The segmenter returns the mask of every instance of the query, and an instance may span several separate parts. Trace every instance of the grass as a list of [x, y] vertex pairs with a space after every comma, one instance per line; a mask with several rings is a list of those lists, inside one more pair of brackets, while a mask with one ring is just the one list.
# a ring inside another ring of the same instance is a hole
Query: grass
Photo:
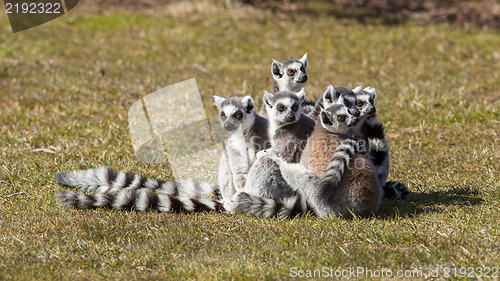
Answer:
[[[291, 278], [291, 266], [304, 270], [358, 267], [393, 270], [439, 269], [442, 279], [444, 267], [479, 266], [499, 266], [500, 135], [500, 34], [493, 31], [464, 30], [443, 25], [416, 25], [410, 22], [402, 25], [362, 24], [354, 20], [334, 18], [324, 13], [283, 15], [243, 7], [227, 10], [217, 7], [176, 17], [162, 10], [114, 10], [90, 13], [77, 7], [65, 17], [24, 32], [11, 34], [5, 15], [0, 19], [0, 280], [38, 279], [203, 279], [270, 280]], [[262, 90], [272, 86], [269, 70], [271, 58], [282, 60], [301, 57], [305, 51], [309, 53], [309, 81], [306, 91], [309, 97], [318, 98], [328, 84], [343, 86], [369, 85], [378, 88], [377, 111], [386, 128], [391, 150], [391, 179], [405, 182], [412, 192], [406, 201], [384, 201], [377, 218], [353, 220], [305, 218], [283, 220], [254, 218], [241, 215], [140, 213], [109, 210], [72, 211], [61, 208], [53, 196], [58, 189], [53, 176], [60, 171], [106, 166], [162, 178], [170, 178], [168, 165], [140, 163], [135, 157], [128, 132], [127, 110], [134, 102], [155, 90], [195, 77], [205, 106], [214, 113], [211, 97], [250, 94], [260, 105]]]

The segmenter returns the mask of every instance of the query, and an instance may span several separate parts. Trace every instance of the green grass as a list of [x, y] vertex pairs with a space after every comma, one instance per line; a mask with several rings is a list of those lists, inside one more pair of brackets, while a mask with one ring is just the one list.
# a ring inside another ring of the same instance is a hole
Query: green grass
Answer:
[[[372, 269], [431, 269], [449, 266], [499, 266], [500, 174], [500, 34], [492, 31], [465, 30], [442, 25], [364, 25], [354, 20], [330, 18], [329, 13], [285, 15], [244, 8], [187, 13], [176, 18], [163, 11], [112, 11], [105, 14], [89, 13], [77, 8], [63, 18], [24, 32], [12, 34], [5, 15], [0, 17], [0, 280], [36, 279], [157, 279], [289, 279], [291, 267], [307, 270], [324, 268], [343, 269], [360, 266]], [[134, 102], [157, 89], [195, 77], [206, 107], [213, 109], [211, 95], [252, 95], [260, 106], [262, 89], [271, 89], [270, 66], [271, 58], [282, 60], [301, 57], [306, 50], [309, 54], [307, 96], [317, 99], [329, 83], [338, 86], [369, 85], [378, 88], [377, 111], [386, 128], [391, 150], [391, 179], [405, 182], [413, 193], [404, 201], [384, 200], [377, 218], [353, 220], [306, 218], [286, 220], [252, 218], [241, 215], [140, 213], [109, 210], [73, 211], [60, 208], [53, 195], [60, 189], [53, 176], [60, 171], [108, 166], [156, 177], [169, 178], [168, 165], [140, 163], [135, 159], [128, 131], [127, 110]], [[198, 64], [209, 71], [202, 71], [193, 64]]]

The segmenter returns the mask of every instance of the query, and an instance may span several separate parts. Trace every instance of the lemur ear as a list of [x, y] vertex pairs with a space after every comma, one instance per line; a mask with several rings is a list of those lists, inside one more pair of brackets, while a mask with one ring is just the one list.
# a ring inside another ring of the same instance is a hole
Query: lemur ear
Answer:
[[374, 101], [376, 97], [376, 89], [372, 87], [367, 87], [363, 90], [367, 92], [368, 92], [373, 99]]
[[362, 89], [362, 86], [358, 86], [355, 88], [351, 90], [356, 94], [360, 93]]
[[243, 97], [242, 101], [245, 108], [246, 113], [251, 113], [254, 108], [254, 102], [250, 95], [246, 95], [248, 96]]
[[324, 127], [327, 126], [333, 126], [332, 117], [331, 113], [329, 111], [323, 110], [322, 110], [320, 114], [320, 118], [321, 122]]
[[277, 61], [273, 59], [273, 61], [271, 69], [272, 74], [274, 79], [278, 79], [282, 78], [283, 74], [284, 74], [283, 69], [283, 64], [278, 61]]
[[272, 108], [274, 96], [273, 94], [268, 92], [265, 89], [264, 91], [263, 100], [266, 106], [267, 107]]
[[224, 98], [217, 96], [214, 95], [213, 97], [214, 99], [215, 105], [220, 109], [221, 104], [225, 101], [225, 98]]
[[305, 100], [305, 92], [303, 87], [301, 90], [296, 93], [296, 95], [299, 100], [299, 104], [303, 103]]
[[307, 53], [305, 53], [303, 57], [300, 59], [299, 60], [304, 66], [304, 68], [307, 68], [307, 63], [308, 65], [307, 60]]
[[326, 100], [331, 104], [333, 104], [335, 100], [337, 100], [338, 99], [340, 95], [335, 89], [332, 85], [329, 85], [326, 90], [324, 94], [323, 95], [324, 100]]

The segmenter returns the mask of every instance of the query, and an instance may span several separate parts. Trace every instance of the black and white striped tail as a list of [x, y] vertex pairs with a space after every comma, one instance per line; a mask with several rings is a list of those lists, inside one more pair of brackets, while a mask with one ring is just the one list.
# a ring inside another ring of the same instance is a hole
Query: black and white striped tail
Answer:
[[136, 189], [147, 188], [151, 190], [174, 196], [184, 196], [192, 198], [220, 196], [219, 187], [214, 184], [203, 182], [196, 182], [192, 181], [182, 182], [172, 182], [161, 180], [155, 180], [144, 177], [134, 173], [127, 173], [104, 167], [100, 168], [59, 173], [56, 176], [56, 181], [59, 185], [66, 186], [72, 186], [84, 191], [102, 193], [113, 193], [123, 189]]
[[383, 187], [384, 193], [384, 197], [390, 199], [405, 199], [409, 193], [409, 191], [405, 184], [398, 182], [390, 181], [392, 182], [386, 182], [386, 183]]
[[139, 189], [123, 189], [113, 193], [104, 193], [86, 194], [78, 193], [67, 190], [62, 190], [58, 192], [56, 196], [61, 204], [67, 208], [84, 209], [89, 209], [103, 207], [119, 209], [143, 211], [174, 212], [195, 212], [208, 211], [225, 212], [223, 205], [216, 200], [207, 198], [195, 199], [183, 197], [177, 197], [166, 194], [158, 193], [146, 188]]
[[301, 112], [306, 115], [309, 116], [313, 114], [315, 110], [316, 104], [315, 102], [306, 100], [302, 104]]
[[234, 197], [235, 211], [237, 212], [260, 217], [265, 217], [269, 218], [274, 217], [283, 218], [301, 216], [305, 215], [310, 209], [305, 201], [300, 195], [290, 197], [278, 200], [269, 198], [252, 195], [245, 192], [240, 192]]
[[323, 178], [320, 183], [320, 189], [325, 191], [326, 193], [324, 197], [329, 198], [341, 181], [345, 171], [357, 150], [358, 142], [354, 140], [350, 139], [345, 139], [339, 144], [328, 165]]

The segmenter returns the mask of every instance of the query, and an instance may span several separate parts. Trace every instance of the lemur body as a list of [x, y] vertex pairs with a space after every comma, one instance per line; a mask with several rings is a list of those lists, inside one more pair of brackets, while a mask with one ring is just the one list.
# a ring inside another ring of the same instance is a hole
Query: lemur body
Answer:
[[[243, 192], [236, 195], [235, 200], [235, 210], [240, 212], [269, 217], [274, 216], [284, 217], [301, 213], [310, 208], [319, 217], [339, 216], [347, 218], [354, 214], [363, 217], [370, 216], [377, 212], [381, 201], [381, 191], [380, 186], [376, 178], [373, 166], [361, 153], [356, 152], [357, 142], [348, 138], [345, 134], [349, 126], [352, 126], [357, 123], [357, 117], [350, 115], [345, 105], [334, 105], [320, 112], [320, 120], [321, 126], [318, 125], [309, 139], [302, 156], [310, 161], [303, 161], [304, 165], [286, 162], [276, 153], [265, 151], [259, 153], [257, 163], [262, 160], [280, 172], [281, 181], [274, 181], [282, 185], [271, 189], [277, 190], [292, 191], [279, 193], [280, 197], [266, 197], [255, 195], [249, 192]], [[350, 165], [351, 161], [355, 166]]]
[[219, 169], [218, 180], [224, 202], [225, 201], [231, 200], [236, 193], [244, 188], [249, 170], [255, 160], [255, 154], [259, 151], [269, 147], [268, 134], [268, 121], [264, 118], [254, 112], [254, 103], [249, 95], [242, 99], [234, 97], [226, 99], [214, 96], [215, 103], [219, 110], [220, 120], [222, 127], [230, 133], [224, 152], [221, 158]]
[[[265, 107], [269, 117], [268, 135], [273, 149], [284, 161], [294, 163], [299, 162], [302, 152], [307, 142], [308, 138], [314, 129], [315, 121], [300, 112], [302, 103], [305, 99], [305, 93], [303, 89], [296, 93], [286, 92], [270, 93], [266, 91], [263, 98]], [[282, 197], [288, 197], [297, 193], [290, 189], [282, 179], [278, 168], [264, 158], [256, 161], [250, 170], [244, 192], [257, 196], [269, 197], [273, 198]]]
[[272, 146], [277, 153], [281, 157], [286, 161], [295, 163], [299, 162], [301, 154], [307, 142], [308, 138], [314, 129], [315, 121], [308, 117], [301, 112], [301, 105], [305, 98], [305, 93], [303, 89], [296, 93], [290, 92], [283, 92], [273, 93], [265, 92], [263, 98], [269, 120], [268, 136]]
[[374, 104], [376, 97], [376, 89], [368, 86], [364, 89], [358, 87], [353, 90], [356, 95], [356, 106], [360, 113], [360, 122], [348, 131], [349, 136], [362, 139], [367, 150], [367, 155], [376, 169], [378, 180], [384, 191], [384, 196], [388, 198], [396, 198], [400, 199], [406, 197], [408, 193], [407, 187], [403, 184], [399, 182], [387, 182], [390, 162], [389, 155], [389, 147], [384, 135], [384, 129], [382, 124], [376, 116], [376, 108]]
[[[243, 98], [226, 98], [214, 97], [219, 113], [222, 127], [230, 133], [225, 151], [221, 157], [221, 163], [219, 167], [219, 180], [220, 186], [208, 183], [186, 182], [172, 182], [148, 179], [139, 175], [131, 173], [117, 172], [107, 168], [100, 168], [81, 171], [64, 172], [56, 175], [57, 183], [64, 186], [74, 186], [83, 191], [94, 192], [94, 194], [81, 194], [66, 190], [60, 191], [57, 196], [62, 204], [68, 207], [83, 209], [85, 208], [108, 207], [119, 209], [124, 208], [134, 208], [141, 211], [149, 209], [160, 211], [192, 211], [207, 210], [224, 211], [222, 204], [230, 200], [236, 191], [244, 188], [246, 176], [255, 158], [255, 153], [262, 149], [268, 147], [267, 128], [267, 120], [254, 113], [254, 101], [248, 96]], [[222, 191], [222, 202], [210, 198], [218, 195]]]
[[[282, 62], [273, 59], [271, 67], [271, 72], [273, 79], [273, 85], [271, 91], [272, 93], [285, 92], [298, 92], [304, 88], [308, 78], [306, 70], [308, 65], [307, 60], [307, 52], [301, 59], [292, 59]], [[308, 114], [313, 109], [315, 102], [305, 101], [304, 100], [302, 109], [305, 114]], [[267, 113], [265, 104], [263, 104], [259, 114], [267, 118]]]

